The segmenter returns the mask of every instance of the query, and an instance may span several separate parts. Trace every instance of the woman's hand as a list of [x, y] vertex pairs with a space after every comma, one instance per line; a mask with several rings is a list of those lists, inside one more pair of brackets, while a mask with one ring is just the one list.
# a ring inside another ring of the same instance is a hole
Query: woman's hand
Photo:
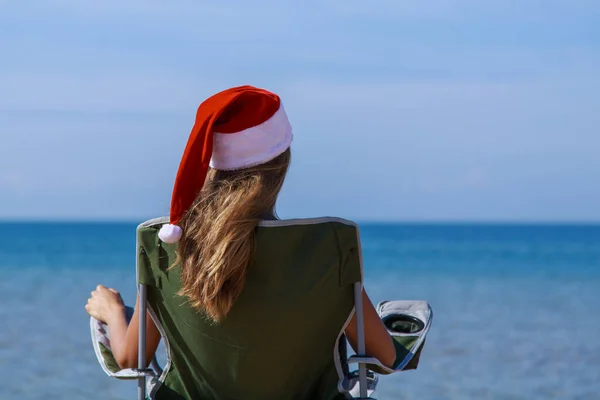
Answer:
[[102, 285], [98, 285], [96, 290], [92, 291], [85, 308], [89, 315], [104, 323], [108, 323], [112, 316], [124, 314], [124, 304], [119, 292], [114, 289], [106, 287]]

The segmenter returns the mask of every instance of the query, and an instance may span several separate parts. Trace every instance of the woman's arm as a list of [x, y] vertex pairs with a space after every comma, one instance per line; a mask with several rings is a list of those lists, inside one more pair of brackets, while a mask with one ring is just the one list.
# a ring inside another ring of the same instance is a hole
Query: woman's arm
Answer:
[[[377, 358], [381, 363], [390, 368], [392, 368], [396, 358], [396, 353], [393, 341], [386, 328], [375, 309], [365, 290], [363, 288], [363, 315], [365, 331], [365, 345], [366, 355]], [[346, 328], [345, 333], [349, 342], [355, 351], [357, 351], [357, 337], [356, 312]]]
[[[127, 323], [124, 305], [120, 295], [116, 290], [99, 285], [92, 293], [91, 297], [85, 307], [87, 312], [92, 316], [101, 321], [105, 322], [109, 326], [111, 347], [115, 359], [121, 368], [137, 368], [138, 364], [138, 343], [139, 321], [139, 296], [137, 297], [133, 315], [129, 325]], [[160, 341], [160, 333], [148, 313], [146, 316], [146, 367], [147, 367], [154, 355]]]

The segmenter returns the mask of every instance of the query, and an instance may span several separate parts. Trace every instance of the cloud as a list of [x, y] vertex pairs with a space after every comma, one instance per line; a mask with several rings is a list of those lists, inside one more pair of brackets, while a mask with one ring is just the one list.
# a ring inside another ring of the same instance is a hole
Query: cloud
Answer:
[[[122, 87], [139, 85], [138, 80], [146, 79], [148, 89], [159, 86], [172, 76], [213, 88], [212, 82], [264, 81], [279, 84], [290, 80], [322, 78], [338, 82], [456, 81], [507, 82], [518, 80], [564, 79], [567, 75], [596, 80], [600, 61], [600, 52], [594, 38], [600, 37], [597, 24], [590, 22], [600, 6], [592, 2], [559, 0], [552, 7], [535, 0], [482, 2], [473, 0], [420, 2], [408, 1], [345, 2], [337, 1], [298, 3], [274, 2], [178, 2], [177, 7], [162, 1], [84, 2], [69, 0], [50, 0], [45, 2], [11, 3], [0, 14], [0, 43], [5, 61], [0, 68], [5, 79], [25, 81], [30, 73], [32, 82], [47, 86], [38, 75], [45, 72], [48, 80], [72, 79], [105, 80], [109, 86], [116, 80], [124, 81]], [[449, 22], [421, 21], [419, 15], [448, 16]], [[548, 15], [548, 20], [532, 23], [519, 19], [529, 15]], [[463, 15], [466, 20], [452, 21], [457, 15]], [[384, 20], [372, 19], [371, 14]], [[83, 86], [95, 85], [84, 81]]]
[[6, 193], [32, 194], [35, 187], [31, 181], [22, 171], [14, 170], [6, 170], [0, 172], [0, 193], [8, 194]]
[[[543, 0], [492, 0], [483, 2], [479, 0], [436, 0], [425, 2], [406, 0], [376, 0], [368, 2], [357, 0], [329, 0], [317, 2], [288, 3], [272, 0], [213, 2], [200, 2], [189, 0], [178, 1], [177, 5], [159, 0], [132, 0], [125, 2], [110, 0], [99, 2], [82, 2], [74, 0], [50, 0], [42, 2], [29, 2], [27, 9], [33, 10], [69, 12], [100, 17], [113, 17], [119, 14], [137, 17], [158, 16], [165, 18], [197, 18], [200, 14], [210, 18], [218, 17], [233, 21], [237, 21], [246, 18], [270, 19], [274, 16], [291, 20], [313, 15], [316, 19], [319, 15], [329, 18], [336, 16], [346, 18], [350, 16], [408, 19], [431, 18], [452, 20], [478, 16], [487, 16], [519, 18], [538, 18], [558, 17], [562, 19], [573, 16], [596, 14], [600, 13], [600, 5], [595, 0], [555, 0], [551, 4]], [[9, 3], [5, 1], [5, 7], [12, 9]]]
[[487, 1], [473, 0], [440, 0], [424, 2], [405, 0], [381, 0], [370, 2], [366, 2], [358, 0], [335, 0], [325, 2], [332, 10], [341, 14], [350, 14], [364, 16], [373, 16], [386, 19], [396, 18], [403, 19], [413, 19], [466, 20], [482, 17], [497, 19], [502, 18], [509, 18], [519, 20], [545, 20], [549, 19], [560, 20], [573, 17], [600, 13], [600, 5], [595, 0], [558, 0], [550, 3], [543, 0], [491, 0]]
[[[532, 215], [563, 216], [573, 212], [566, 204], [577, 205], [577, 213], [597, 216], [598, 191], [591, 186], [600, 169], [595, 152], [600, 145], [596, 127], [600, 125], [600, 45], [596, 19], [600, 3], [588, 1], [495, 0], [373, 1], [274, 2], [168, 2], [153, 0], [86, 2], [71, 0], [51, 0], [43, 2], [0, 2], [0, 46], [4, 51], [0, 72], [0, 171], [0, 211], [34, 215], [121, 216], [159, 213], [166, 210], [173, 177], [199, 101], [228, 86], [245, 83], [266, 87], [281, 94], [295, 129], [294, 161], [282, 208], [285, 214], [307, 215], [327, 213], [366, 217], [448, 217]], [[554, 200], [558, 187], [568, 188], [573, 198]], [[304, 200], [308, 195], [320, 200], [313, 207]], [[542, 195], [546, 198], [544, 208], [535, 203]], [[340, 194], [352, 199], [340, 205]], [[505, 198], [515, 199], [507, 207], [502, 203]]]
[[[561, 84], [395, 83], [391, 84], [335, 83], [324, 81], [298, 81], [279, 87], [295, 130], [293, 165], [280, 210], [282, 217], [330, 214], [364, 218], [472, 218], [524, 216], [567, 218], [571, 214], [597, 216], [593, 206], [599, 198], [589, 183], [600, 169], [595, 151], [600, 145], [597, 134], [600, 87], [577, 83]], [[165, 212], [179, 156], [189, 133], [196, 102], [169, 103], [158, 93], [148, 100], [148, 93], [134, 86], [129, 89], [136, 95], [116, 104], [121, 112], [112, 112], [110, 94], [86, 103], [86, 98], [70, 97], [66, 89], [79, 87], [59, 82], [65, 96], [61, 103], [66, 111], [26, 111], [2, 113], [0, 129], [3, 154], [0, 165], [4, 171], [17, 170], [19, 175], [3, 179], [2, 209], [22, 215], [89, 216], [151, 216]], [[569, 188], [571, 203], [580, 205], [575, 212], [564, 205], [565, 200], [551, 198], [557, 187]], [[14, 183], [27, 182], [35, 188], [35, 195], [21, 195]], [[180, 85], [180, 98], [193, 95], [193, 90]], [[531, 204], [539, 196], [547, 197], [542, 208]], [[42, 99], [38, 107], [52, 107], [51, 98]], [[314, 205], [306, 204], [306, 195], [319, 200]], [[503, 198], [511, 198], [510, 206], [500, 207]], [[106, 113], [85, 112], [89, 109], [106, 109]], [[121, 81], [116, 80], [108, 87], [116, 90]], [[353, 200], [340, 203], [341, 194]], [[145, 78], [135, 81], [143, 88]]]
[[176, 78], [157, 75], [127, 74], [126, 72], [110, 75], [72, 76], [68, 74], [39, 73], [13, 73], [0, 76], [0, 91], [4, 94], [0, 99], [0, 109], [21, 110], [92, 111], [103, 113], [110, 112], [137, 112], [141, 113], [162, 112], [167, 113], [188, 110], [199, 98], [193, 98], [193, 93], [204, 92], [208, 93], [206, 89], [213, 89], [208, 85], [202, 87], [197, 84], [186, 82]]

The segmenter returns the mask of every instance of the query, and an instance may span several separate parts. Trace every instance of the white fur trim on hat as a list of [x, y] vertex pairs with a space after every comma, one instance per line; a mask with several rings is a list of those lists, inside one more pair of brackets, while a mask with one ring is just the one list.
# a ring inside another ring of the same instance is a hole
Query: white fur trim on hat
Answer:
[[263, 123], [239, 132], [231, 133], [214, 133], [213, 152], [209, 167], [220, 170], [234, 170], [247, 168], [268, 162], [284, 152], [290, 146], [293, 137], [292, 129], [282, 104], [273, 116]]
[[171, 224], [165, 224], [160, 228], [158, 235], [161, 240], [166, 243], [177, 243], [180, 239], [182, 235], [183, 231], [179, 226]]

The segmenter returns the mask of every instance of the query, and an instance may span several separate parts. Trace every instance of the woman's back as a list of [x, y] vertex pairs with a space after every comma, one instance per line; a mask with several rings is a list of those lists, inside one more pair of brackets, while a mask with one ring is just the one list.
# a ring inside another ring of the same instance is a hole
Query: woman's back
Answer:
[[341, 369], [336, 364], [337, 342], [353, 309], [353, 283], [361, 280], [361, 271], [356, 227], [347, 221], [334, 219], [275, 221], [263, 222], [256, 230], [252, 262], [247, 268], [244, 289], [227, 315], [217, 323], [201, 314], [177, 293], [181, 288], [180, 267], [168, 268], [176, 259], [175, 246], [163, 243], [156, 238], [160, 224], [143, 229], [139, 233], [140, 243], [146, 256], [141, 258], [140, 273], [149, 285], [148, 300], [166, 339], [170, 362], [165, 369], [164, 383], [158, 390], [156, 399], [325, 399], [344, 398], [337, 389]]

